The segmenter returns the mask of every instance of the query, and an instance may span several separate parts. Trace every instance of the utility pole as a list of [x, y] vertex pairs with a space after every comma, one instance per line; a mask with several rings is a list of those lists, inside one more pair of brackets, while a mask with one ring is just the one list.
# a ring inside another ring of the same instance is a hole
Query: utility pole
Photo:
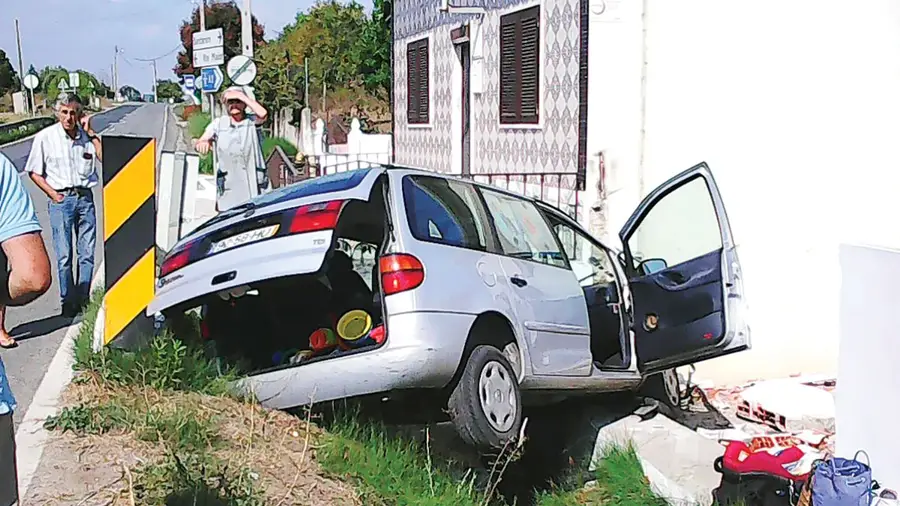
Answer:
[[119, 49], [116, 44], [115, 49], [114, 61], [113, 66], [113, 74], [112, 78], [113, 82], [113, 89], [114, 95], [113, 100], [116, 101], [118, 97], [119, 90], [118, 83], [118, 59]]
[[308, 57], [304, 57], [304, 70], [305, 76], [304, 81], [304, 107], [310, 108], [309, 101], [309, 78]]
[[[211, 118], [214, 118], [215, 116], [213, 108], [213, 101], [211, 95], [201, 92], [201, 108], [206, 104], [208, 99], [208, 110]], [[200, 31], [205, 31], [206, 29], [205, 0], [200, 0], [199, 4], [199, 11]]]
[[18, 62], [19, 69], [20, 87], [24, 91], [24, 69], [22, 52], [22, 48], [19, 24], [18, 17], [15, 20], [15, 29], [17, 46]]
[[153, 88], [154, 102], [158, 104], [158, 83], [157, 70], [156, 61], [153, 59], [151, 63], [153, 72]]

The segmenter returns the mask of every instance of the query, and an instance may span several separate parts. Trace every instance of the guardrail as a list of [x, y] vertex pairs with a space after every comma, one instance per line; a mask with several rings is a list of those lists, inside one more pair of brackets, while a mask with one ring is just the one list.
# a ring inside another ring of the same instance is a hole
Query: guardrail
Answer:
[[32, 118], [10, 123], [0, 124], [0, 145], [17, 141], [26, 136], [36, 132], [53, 124], [57, 121], [54, 116]]

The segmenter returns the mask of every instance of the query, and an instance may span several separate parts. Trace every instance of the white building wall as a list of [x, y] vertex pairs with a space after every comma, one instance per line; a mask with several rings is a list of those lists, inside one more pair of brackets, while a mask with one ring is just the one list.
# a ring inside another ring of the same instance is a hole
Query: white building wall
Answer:
[[[592, 1], [591, 48], [591, 155], [601, 148], [608, 151], [610, 230], [618, 230], [641, 195], [678, 172], [704, 159], [710, 164], [723, 194], [744, 270], [754, 344], [754, 350], [698, 365], [699, 376], [726, 382], [803, 373], [836, 373], [840, 276], [837, 244], [844, 241], [900, 246], [900, 183], [897, 142], [900, 122], [900, 3], [884, 0], [866, 0], [855, 3], [809, 0], [741, 2], [714, 0], [644, 0], [645, 20], [641, 22], [641, 1]], [[644, 99], [635, 98], [638, 80], [642, 51], [646, 57]]]

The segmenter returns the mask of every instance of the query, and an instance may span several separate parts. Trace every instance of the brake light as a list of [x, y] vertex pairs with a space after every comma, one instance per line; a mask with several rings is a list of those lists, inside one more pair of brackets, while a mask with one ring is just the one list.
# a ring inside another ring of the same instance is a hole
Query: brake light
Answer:
[[159, 277], [162, 278], [181, 268], [185, 267], [190, 261], [190, 256], [191, 248], [194, 243], [192, 242], [185, 245], [180, 249], [169, 254], [164, 260], [160, 268], [160, 272]]
[[382, 285], [385, 295], [389, 295], [411, 290], [421, 285], [424, 280], [424, 267], [420, 261], [414, 256], [409, 254], [390, 254], [380, 258], [379, 265], [381, 276]]
[[317, 203], [299, 207], [294, 212], [289, 229], [290, 234], [301, 233], [332, 229], [336, 226], [340, 212], [345, 201], [338, 200], [321, 203]]

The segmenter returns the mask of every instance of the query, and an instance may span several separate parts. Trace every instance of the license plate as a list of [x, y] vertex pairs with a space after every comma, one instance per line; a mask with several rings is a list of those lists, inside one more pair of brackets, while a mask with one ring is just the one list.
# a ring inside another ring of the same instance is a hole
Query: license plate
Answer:
[[276, 234], [279, 228], [278, 224], [252, 230], [235, 235], [213, 243], [210, 249], [209, 253], [214, 254], [239, 246], [259, 241], [271, 237]]

